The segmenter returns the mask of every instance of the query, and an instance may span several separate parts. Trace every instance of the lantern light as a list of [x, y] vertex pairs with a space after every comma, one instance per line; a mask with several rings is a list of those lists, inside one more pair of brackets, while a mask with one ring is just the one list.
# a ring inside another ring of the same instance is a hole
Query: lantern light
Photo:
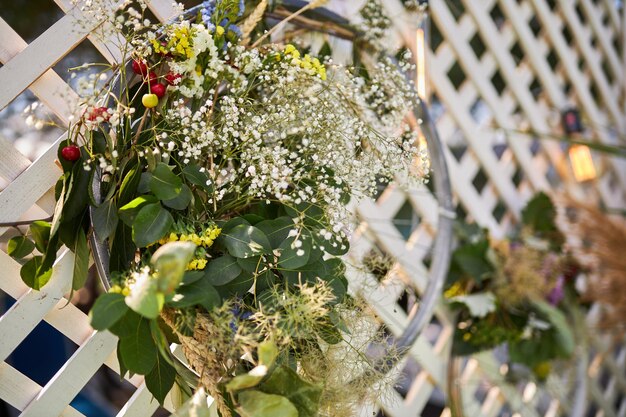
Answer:
[[575, 179], [579, 182], [583, 182], [597, 178], [597, 173], [594, 164], [590, 149], [584, 145], [572, 145], [569, 150], [569, 156]]

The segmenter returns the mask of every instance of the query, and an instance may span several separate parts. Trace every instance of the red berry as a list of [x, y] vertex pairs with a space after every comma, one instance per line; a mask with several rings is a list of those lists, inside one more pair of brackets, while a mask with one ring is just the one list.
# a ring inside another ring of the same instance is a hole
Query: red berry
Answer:
[[95, 107], [88, 111], [86, 116], [87, 120], [92, 121], [97, 121], [97, 118], [100, 117], [106, 122], [110, 118], [110, 114], [108, 112], [106, 107]]
[[150, 71], [145, 79], [151, 85], [152, 85], [158, 82], [158, 78], [157, 74], [151, 71]]
[[81, 153], [79, 147], [75, 145], [69, 145], [71, 146], [66, 146], [61, 150], [61, 154], [63, 158], [67, 160], [73, 162], [79, 159]]
[[142, 61], [133, 60], [132, 64], [132, 68], [135, 73], [143, 76], [144, 78], [148, 73], [148, 67], [146, 63]]
[[165, 84], [158, 83], [150, 85], [151, 93], [155, 94], [158, 98], [162, 98], [166, 93], [166, 88]]
[[164, 77], [168, 84], [172, 85], [176, 84], [177, 80], [178, 80], [183, 77], [179, 74], [174, 73], [170, 71]]

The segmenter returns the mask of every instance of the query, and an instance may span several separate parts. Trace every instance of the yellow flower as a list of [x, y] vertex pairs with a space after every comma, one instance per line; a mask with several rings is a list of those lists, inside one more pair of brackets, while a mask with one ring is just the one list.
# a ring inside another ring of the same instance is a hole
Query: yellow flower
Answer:
[[205, 268], [208, 261], [205, 259], [194, 259], [187, 265], [186, 269], [189, 270], [202, 270]]
[[225, 31], [224, 27], [218, 25], [215, 30], [215, 32], [218, 36], [222, 36], [225, 32]]
[[287, 44], [285, 47], [284, 52], [286, 54], [290, 54], [296, 50], [295, 46], [291, 44]]

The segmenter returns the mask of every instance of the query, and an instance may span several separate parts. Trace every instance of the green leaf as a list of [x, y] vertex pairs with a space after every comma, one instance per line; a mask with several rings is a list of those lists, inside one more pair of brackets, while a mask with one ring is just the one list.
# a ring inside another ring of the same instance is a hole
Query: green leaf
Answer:
[[167, 164], [160, 162], [155, 166], [157, 167], [152, 172], [152, 176], [149, 183], [150, 189], [159, 200], [172, 200], [180, 194], [182, 190], [182, 179], [173, 173]]
[[210, 191], [210, 187], [207, 185], [208, 177], [205, 171], [200, 171], [201, 168], [198, 165], [192, 164], [184, 167], [182, 171], [183, 175], [188, 182], [192, 184], [200, 187], [206, 191]]
[[132, 226], [132, 232], [133, 240], [138, 247], [145, 247], [157, 241], [170, 231], [173, 223], [173, 218], [171, 214], [158, 203], [153, 203], [142, 207], [135, 219]]
[[145, 380], [147, 388], [158, 401], [162, 405], [163, 405], [165, 398], [173, 386], [177, 375], [175, 370], [161, 355], [157, 355], [155, 365], [151, 372], [146, 375]]
[[71, 249], [74, 254], [73, 274], [72, 287], [75, 290], [82, 288], [88, 276], [90, 254], [85, 233], [82, 227], [78, 226], [76, 233], [75, 246]]
[[490, 292], [485, 292], [481, 293], [478, 293], [466, 295], [461, 295], [450, 298], [448, 301], [462, 304], [466, 306], [471, 316], [482, 318], [488, 315], [488, 314], [496, 311], [496, 298], [494, 294]]
[[98, 207], [95, 207], [92, 211], [92, 220], [97, 239], [102, 242], [110, 236], [116, 229], [119, 219], [117, 213], [117, 208], [113, 200], [107, 200]]
[[228, 283], [228, 284], [216, 287], [218, 291], [223, 298], [226, 298], [238, 296], [242, 296], [247, 293], [248, 293], [254, 284], [254, 275], [246, 271], [242, 271], [235, 279]]
[[213, 417], [216, 415], [211, 412], [207, 404], [207, 396], [203, 387], [197, 389], [193, 396], [188, 400], [179, 408], [175, 412], [171, 417]]
[[279, 352], [278, 348], [274, 342], [270, 340], [265, 340], [258, 345], [257, 351], [259, 360], [259, 364], [264, 365], [269, 368], [273, 366], [275, 361], [278, 356]]
[[131, 226], [142, 207], [149, 204], [158, 202], [158, 200], [155, 196], [149, 195], [143, 195], [145, 196], [140, 196], [134, 199], [120, 208], [118, 213], [120, 218], [126, 225]]
[[240, 275], [243, 269], [239, 265], [236, 259], [229, 255], [226, 254], [221, 257], [209, 261], [205, 270], [205, 276], [210, 284], [217, 286], [228, 284]]
[[135, 255], [136, 247], [132, 239], [132, 229], [123, 223], [119, 223], [112, 242], [109, 266], [110, 271], [124, 271], [128, 269]]
[[190, 188], [186, 184], [182, 184], [181, 188], [181, 192], [175, 197], [169, 200], [164, 200], [163, 203], [166, 206], [176, 210], [182, 210], [186, 209], [189, 205], [192, 199], [192, 194]]
[[136, 190], [138, 194], [146, 194], [150, 192], [150, 184], [152, 176], [153, 175], [149, 172], [145, 172], [141, 173], [139, 182], [137, 186], [137, 190]]
[[120, 187], [118, 201], [119, 205], [123, 206], [124, 205], [131, 201], [137, 190], [139, 182], [141, 177], [141, 173], [138, 167], [134, 167], [128, 172], [124, 178]]
[[245, 258], [264, 253], [271, 253], [271, 246], [267, 238], [263, 232], [256, 227], [243, 224], [241, 224], [225, 232], [223, 231], [218, 239], [222, 241], [230, 254], [238, 258]]
[[68, 180], [70, 185], [66, 185], [66, 197], [63, 209], [63, 220], [68, 221], [77, 217], [83, 213], [87, 207], [89, 200], [88, 189], [90, 185], [90, 173], [84, 170], [82, 164], [78, 163], [72, 169], [71, 175]]
[[205, 272], [202, 270], [193, 270], [189, 271], [186, 271], [183, 277], [183, 279], [182, 284], [187, 285], [197, 281], [201, 279], [205, 276]]
[[271, 220], [265, 220], [258, 223], [255, 226], [263, 232], [267, 237], [272, 249], [277, 249], [287, 238], [290, 230], [294, 228], [295, 226], [291, 218], [284, 216]]
[[46, 250], [50, 237], [51, 226], [50, 223], [43, 221], [36, 221], [31, 224], [29, 229], [35, 243], [37, 250], [43, 254]]
[[242, 392], [238, 395], [240, 405], [238, 409], [242, 417], [299, 417], [298, 410], [286, 397], [278, 395], [268, 394], [259, 391], [251, 390]]
[[210, 284], [206, 278], [204, 278], [188, 284], [183, 285], [177, 289], [176, 295], [173, 298], [168, 304], [176, 308], [184, 308], [199, 305], [203, 306], [207, 311], [211, 311], [215, 307], [219, 306], [221, 302], [221, 298], [217, 290]]
[[[119, 343], [120, 354], [123, 360], [124, 364], [130, 372], [143, 375], [147, 375], [154, 368], [157, 359], [158, 351], [151, 334], [149, 321], [141, 317], [138, 321], [134, 321], [130, 327], [131, 332], [124, 337], [121, 337]], [[126, 315], [121, 320], [123, 321], [128, 316]]]
[[299, 413], [297, 416], [302, 417], [316, 417], [319, 406], [322, 390], [321, 386], [310, 383], [304, 380], [293, 370], [286, 366], [278, 366], [270, 375], [259, 388], [262, 391], [269, 394], [273, 394], [286, 397], [297, 409]]
[[533, 306], [553, 325], [556, 332], [556, 341], [564, 357], [573, 354], [576, 344], [574, 336], [571, 328], [567, 321], [566, 317], [563, 312], [543, 301], [533, 300]]
[[104, 330], [109, 328], [125, 315], [128, 310], [128, 307], [125, 302], [123, 295], [118, 293], [106, 293], [99, 296], [96, 300], [89, 314], [91, 321], [91, 326], [96, 330]]
[[158, 317], [164, 304], [164, 295], [158, 291], [158, 285], [157, 280], [147, 273], [141, 273], [133, 285], [130, 294], [125, 299], [126, 305], [136, 312], [145, 317], [150, 319], [154, 319]]
[[[267, 371], [266, 367], [261, 368], [265, 373], [255, 374], [254, 368], [250, 373], [241, 374], [236, 376], [226, 384], [226, 390], [230, 392], [234, 392], [245, 389], [251, 388], [257, 386], [265, 376]], [[255, 368], [255, 369], [259, 369], [259, 367]]]
[[23, 265], [20, 271], [20, 275], [23, 281], [27, 286], [36, 290], [40, 290], [50, 279], [52, 274], [52, 269], [48, 269], [42, 273], [39, 272], [39, 269], [43, 261], [43, 256], [35, 256]]
[[556, 214], [556, 210], [550, 198], [545, 193], [541, 192], [533, 197], [522, 211], [522, 220], [524, 224], [539, 232], [549, 232], [557, 229], [555, 222]]
[[156, 272], [158, 284], [158, 289], [166, 294], [171, 294], [181, 282], [185, 273], [186, 267], [193, 257], [197, 246], [191, 242], [169, 242], [158, 249], [151, 257], [150, 264]]
[[8, 243], [7, 248], [8, 254], [12, 257], [16, 259], [20, 259], [32, 253], [35, 248], [34, 242], [27, 238], [23, 236], [17, 236], [10, 239]]
[[280, 254], [278, 264], [280, 268], [291, 270], [299, 268], [307, 265], [312, 248], [312, 243], [310, 238], [301, 235], [297, 242], [300, 242], [301, 246], [296, 248], [295, 243], [295, 237], [292, 237], [286, 240], [279, 246]]
[[261, 256], [254, 256], [256, 257], [244, 258], [237, 258], [237, 262], [242, 269], [249, 272], [253, 273], [257, 273], [259, 269], [263, 269], [264, 265], [261, 259]]
[[453, 254], [453, 262], [466, 274], [475, 280], [479, 284], [493, 272], [493, 267], [487, 259], [487, 252], [489, 245], [488, 240], [482, 240], [476, 243], [464, 245], [456, 249]]

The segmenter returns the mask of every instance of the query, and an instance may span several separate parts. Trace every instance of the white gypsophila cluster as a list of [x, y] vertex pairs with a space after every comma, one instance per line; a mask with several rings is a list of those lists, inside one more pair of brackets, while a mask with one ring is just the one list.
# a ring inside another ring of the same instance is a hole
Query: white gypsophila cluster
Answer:
[[385, 39], [392, 24], [391, 20], [385, 13], [382, 5], [379, 0], [367, 0], [360, 12], [361, 17], [363, 20], [357, 26], [359, 30], [363, 33], [363, 38], [372, 46], [379, 50], [386, 50]]
[[[344, 67], [333, 68], [333, 78], [326, 81], [287, 58], [279, 63], [263, 64], [256, 51], [230, 50], [236, 66], [256, 75], [253, 81], [235, 80], [228, 93], [219, 96], [215, 103], [210, 98], [194, 112], [181, 100], [168, 110], [166, 117], [173, 133], [168, 139], [176, 142], [168, 146], [176, 149], [183, 162], [214, 161], [205, 165], [211, 184], [217, 188], [212, 199], [219, 201], [227, 194], [234, 193], [258, 200], [276, 200], [288, 205], [319, 204], [328, 208], [328, 219], [335, 233], [342, 228], [347, 215], [342, 197], [347, 190], [356, 196], [375, 193], [379, 181], [391, 179], [402, 171], [409, 172], [413, 163], [422, 163], [423, 155], [415, 145], [415, 135], [401, 128], [405, 116], [416, 97], [401, 73], [388, 61], [373, 68], [370, 82], [354, 76]], [[206, 96], [213, 97], [215, 91], [208, 91]]]

